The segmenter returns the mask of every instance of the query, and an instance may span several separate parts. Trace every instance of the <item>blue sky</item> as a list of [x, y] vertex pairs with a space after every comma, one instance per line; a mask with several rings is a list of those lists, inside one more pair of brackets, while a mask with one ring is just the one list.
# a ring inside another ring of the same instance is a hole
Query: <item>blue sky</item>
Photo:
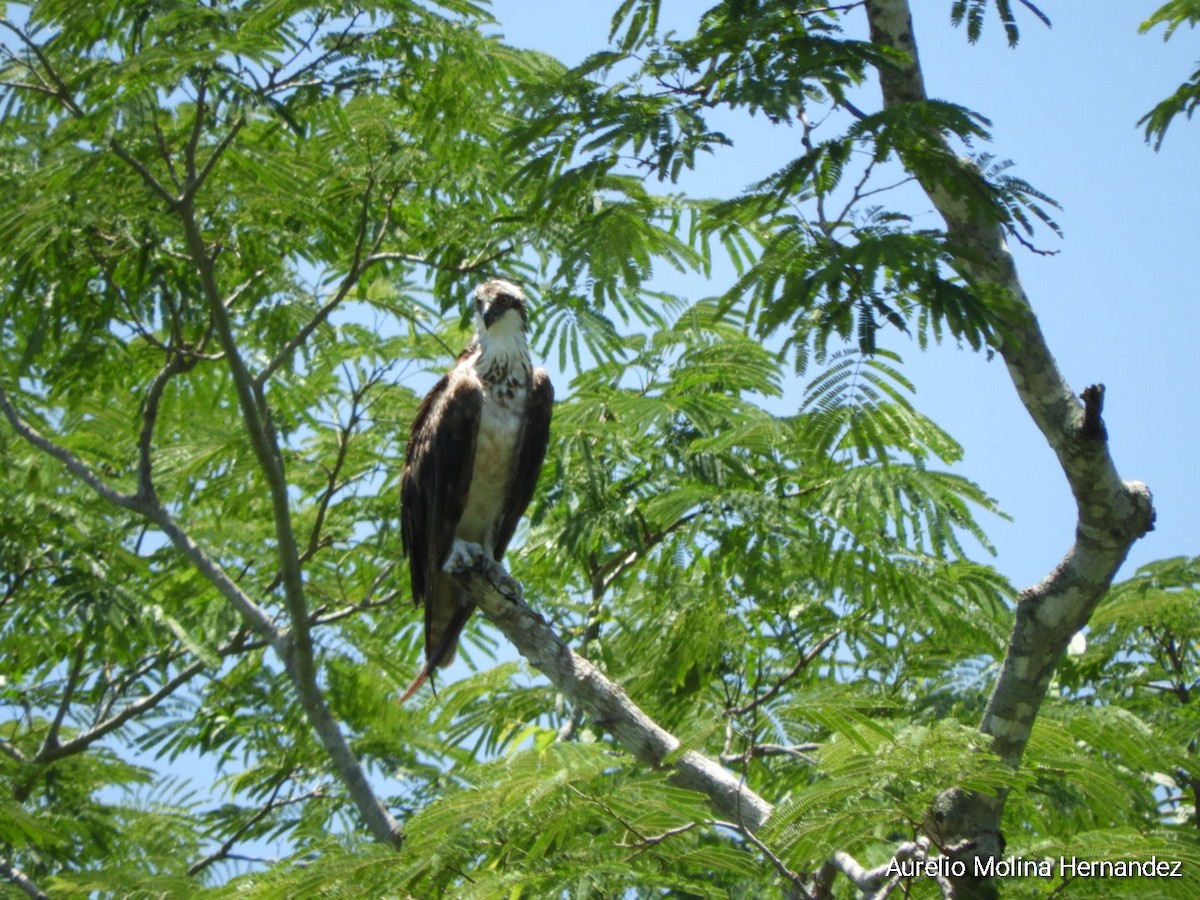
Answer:
[[[1105, 416], [1118, 469], [1124, 478], [1148, 483], [1156, 495], [1158, 529], [1136, 545], [1120, 576], [1155, 558], [1199, 554], [1200, 494], [1197, 403], [1189, 388], [1199, 373], [1195, 324], [1200, 224], [1200, 122], [1176, 121], [1158, 154], [1145, 143], [1135, 122], [1191, 72], [1200, 53], [1200, 34], [1184, 28], [1164, 45], [1161, 30], [1140, 36], [1137, 27], [1160, 3], [1085, 4], [1046, 0], [1039, 5], [1054, 22], [1049, 30], [1031, 16], [1022, 16], [1022, 43], [1013, 50], [994, 18], [976, 46], [949, 23], [950, 0], [917, 0], [914, 26], [930, 95], [969, 107], [992, 120], [993, 144], [982, 148], [1017, 164], [1014, 171], [1063, 205], [1054, 215], [1066, 234], [1061, 240], [1047, 230], [1038, 241], [1053, 257], [1014, 248], [1021, 276], [1060, 367], [1077, 392], [1095, 381], [1107, 385]], [[966, 459], [955, 469], [984, 486], [1013, 520], [984, 519], [999, 553], [992, 562], [1019, 588], [1039, 580], [1060, 560], [1073, 539], [1075, 513], [1070, 494], [1052, 453], [1023, 409], [1001, 362], [948, 345], [923, 353], [900, 337], [886, 344], [903, 355], [917, 389], [916, 404], [964, 445]], [[530, 0], [498, 0], [491, 7], [509, 44], [544, 50], [571, 64], [603, 46], [614, 3], [547, 4]], [[798, 154], [799, 132], [759, 120], [732, 118], [721, 121], [735, 145], [703, 159], [683, 187], [713, 196], [734, 194]], [[706, 3], [664, 0], [664, 19], [682, 31], [691, 27]], [[691, 296], [718, 293], [727, 284], [663, 283]], [[923, 228], [938, 223], [927, 204], [909, 208]]]

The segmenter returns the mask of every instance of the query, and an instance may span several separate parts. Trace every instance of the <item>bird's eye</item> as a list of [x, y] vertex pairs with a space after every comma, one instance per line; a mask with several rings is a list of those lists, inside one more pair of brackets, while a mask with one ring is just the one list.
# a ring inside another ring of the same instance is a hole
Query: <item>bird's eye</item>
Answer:
[[508, 306], [513, 303], [514, 299], [511, 294], [502, 293], [497, 296], [496, 301], [500, 306]]

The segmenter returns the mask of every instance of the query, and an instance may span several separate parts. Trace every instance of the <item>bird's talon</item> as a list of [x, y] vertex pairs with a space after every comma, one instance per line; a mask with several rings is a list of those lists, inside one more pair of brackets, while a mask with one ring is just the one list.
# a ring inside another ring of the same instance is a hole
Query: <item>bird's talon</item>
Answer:
[[442, 570], [449, 574], [460, 574], [473, 569], [478, 569], [485, 557], [482, 546], [476, 543], [456, 540]]

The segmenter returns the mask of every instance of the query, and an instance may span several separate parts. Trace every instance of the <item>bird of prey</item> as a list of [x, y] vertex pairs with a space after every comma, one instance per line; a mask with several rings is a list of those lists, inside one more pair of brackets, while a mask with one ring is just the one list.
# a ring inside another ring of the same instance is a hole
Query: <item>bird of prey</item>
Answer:
[[499, 563], [524, 511], [532, 498], [548, 443], [553, 390], [545, 369], [533, 368], [527, 341], [527, 307], [522, 289], [507, 281], [493, 278], [474, 289], [476, 333], [450, 370], [431, 390], [420, 405], [411, 430], [401, 488], [402, 545], [409, 562], [414, 603], [424, 606], [425, 666], [399, 702], [405, 702], [435, 670], [450, 665], [456, 654], [458, 638], [473, 609], [471, 599], [452, 574], [470, 566], [482, 551], [483, 559]]

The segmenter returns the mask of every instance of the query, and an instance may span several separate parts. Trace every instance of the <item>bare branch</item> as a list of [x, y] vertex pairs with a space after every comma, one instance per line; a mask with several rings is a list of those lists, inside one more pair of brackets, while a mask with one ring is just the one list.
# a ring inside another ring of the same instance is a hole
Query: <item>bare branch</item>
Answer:
[[315, 611], [309, 620], [312, 626], [326, 625], [342, 620], [359, 613], [390, 606], [398, 598], [404, 596], [406, 592], [400, 589], [389, 592], [377, 600], [364, 601], [329, 612]]
[[28, 90], [55, 98], [59, 97], [57, 92], [41, 85], [10, 81], [4, 80], [0, 80], [0, 87], [5, 87], [20, 90]]
[[883, 878], [866, 869], [849, 854], [842, 851], [836, 851], [831, 858], [832, 865], [852, 882], [860, 891], [872, 893], [878, 889]]
[[628, 832], [634, 835], [640, 842], [645, 843], [648, 839], [641, 834], [639, 830], [600, 799], [584, 793], [568, 783], [567, 787], [570, 791], [585, 800], [599, 807], [608, 815], [616, 821]]
[[[83, 115], [81, 108], [76, 104], [65, 81], [61, 78], [45, 53], [44, 49], [25, 32], [8, 19], [0, 19], [0, 26], [14, 33], [18, 38], [34, 55], [44, 71], [44, 75], [31, 65], [25, 67], [47, 86], [53, 85], [51, 93], [59, 99], [72, 115], [78, 117]], [[49, 84], [45, 81], [49, 78]]]
[[365, 392], [369, 389], [369, 385], [361, 385], [351, 393], [349, 414], [345, 426], [338, 426], [338, 447], [334, 462], [328, 473], [326, 485], [318, 501], [316, 514], [309, 538], [305, 555], [311, 558], [320, 546], [321, 534], [330, 505], [340, 487], [339, 478], [348, 456], [350, 439], [362, 416], [361, 403]]
[[179, 355], [172, 355], [150, 384], [144, 405], [142, 416], [142, 426], [138, 440], [137, 489], [139, 498], [144, 501], [157, 504], [157, 497], [153, 481], [152, 458], [153, 435], [162, 396], [168, 383], [175, 375], [180, 374], [194, 366], [197, 360]]
[[[342, 303], [370, 265], [381, 260], [377, 254], [364, 255], [369, 225], [369, 212], [374, 190], [373, 180], [364, 193], [359, 214], [359, 224], [350, 267], [333, 295], [301, 329], [282, 348], [253, 381], [259, 391], [273, 373], [285, 363], [299, 347], [303, 345], [314, 331], [323, 324], [337, 307]], [[378, 230], [372, 249], [377, 250], [388, 230], [386, 219]]]
[[[975, 283], [998, 285], [1015, 303], [1016, 312], [1005, 319], [1000, 349], [1019, 397], [1056, 454], [1077, 502], [1079, 517], [1075, 542], [1061, 565], [1042, 582], [1021, 594], [1010, 648], [981, 727], [994, 738], [992, 751], [1014, 766], [1018, 765], [1054, 668], [1071, 637], [1085, 624], [1133, 542], [1153, 526], [1153, 506], [1148, 488], [1137, 482], [1123, 482], [1115, 469], [1101, 425], [1096, 392], [1084, 391], [1096, 407], [1090, 414], [1062, 376], [1034, 316], [997, 217], [947, 190], [943, 182], [919, 176], [918, 180], [945, 220], [951, 244], [960, 254], [959, 263]], [[927, 98], [907, 0], [871, 0], [867, 5], [872, 41], [904, 52], [908, 61], [880, 70], [885, 106], [923, 101]], [[956, 159], [941, 135], [929, 134], [927, 139], [939, 143], [947, 160]]]
[[739, 830], [743, 837], [756, 847], [784, 879], [792, 884], [792, 896], [811, 900], [811, 895], [800, 875], [790, 869], [783, 860], [779, 857], [748, 828], [743, 825]]
[[[937, 882], [944, 898], [953, 898], [956, 894], [952, 883], [937, 870], [927, 873], [924, 865], [930, 858], [930, 851], [933, 845], [928, 837], [922, 836], [913, 841], [902, 843], [887, 863], [868, 870], [849, 854], [843, 851], [835, 851], [828, 864], [846, 876], [865, 896], [874, 900], [882, 900], [890, 895], [900, 886], [902, 879], [917, 877], [917, 875], [905, 874], [902, 863], [912, 860], [918, 865], [909, 867], [909, 871]], [[946, 848], [952, 852], [960, 852], [964, 847]]]
[[2, 874], [34, 900], [50, 900], [50, 896], [40, 889], [37, 884], [20, 870], [14, 866], [5, 857], [0, 857], [0, 874]]
[[261, 269], [254, 272], [252, 276], [244, 281], [232, 290], [221, 302], [222, 306], [227, 309], [231, 309], [244, 292], [258, 279], [264, 274], [264, 270]]
[[781, 756], [790, 756], [801, 760], [809, 764], [815, 765], [816, 761], [810, 754], [819, 750], [822, 745], [814, 743], [809, 743], [787, 746], [767, 743], [750, 745], [743, 753], [722, 753], [720, 757], [721, 762], [731, 765], [762, 757]]
[[189, 136], [183, 151], [183, 160], [187, 185], [195, 181], [196, 169], [196, 155], [203, 132], [204, 119], [207, 109], [207, 91], [209, 71], [202, 69], [196, 77], [196, 96], [194, 100], [195, 111]]
[[702, 825], [713, 823], [696, 821], [667, 830], [655, 835], [645, 836], [638, 835], [637, 843], [618, 843], [617, 846], [635, 849], [635, 852], [625, 859], [628, 860], [665, 841], [672, 837], [689, 832]]
[[519, 588], [496, 563], [479, 557], [475, 570], [460, 575], [473, 600], [524, 656], [576, 705], [582, 707], [596, 724], [607, 731], [637, 759], [656, 768], [671, 770], [672, 781], [686, 788], [707, 794], [714, 807], [724, 815], [756, 831], [770, 815], [773, 807], [716, 762], [693, 750], [681, 751], [679, 740], [652, 721], [619, 687], [604, 676], [595, 666], [571, 650], [540, 616], [519, 599]]
[[197, 660], [186, 667], [166, 682], [157, 690], [137, 701], [128, 704], [115, 714], [93, 727], [64, 743], [45, 748], [36, 755], [35, 761], [45, 763], [78, 753], [121, 726], [156, 706], [206, 668], [202, 661]]
[[[1122, 481], [1111, 458], [1100, 414], [1101, 392], [1088, 389], [1082, 403], [1060, 372], [1031, 307], [1005, 239], [1001, 215], [950, 189], [941, 174], [934, 178], [918, 161], [908, 166], [945, 221], [948, 245], [957, 255], [957, 265], [973, 284], [999, 288], [1012, 302], [999, 325], [999, 348], [1018, 396], [1056, 455], [1076, 502], [1078, 516], [1074, 542], [1061, 563], [1040, 583], [1024, 590], [1018, 600], [1008, 649], [981, 723], [980, 730], [992, 738], [990, 750], [1014, 768], [1018, 767], [1054, 672], [1072, 636], [1086, 624], [1134, 542], [1154, 526], [1153, 500], [1145, 484]], [[866, 7], [872, 42], [900, 52], [901, 60], [880, 69], [879, 74], [885, 108], [893, 108], [928, 100], [907, 0], [869, 0]], [[975, 841], [972, 855], [994, 857], [1000, 855], [999, 826], [1007, 792], [992, 797], [948, 790], [940, 799], [942, 843], [959, 838]], [[975, 175], [971, 161], [958, 159], [942, 135], [931, 128], [924, 136], [927, 146], [936, 148], [946, 167], [958, 164], [967, 175]]]
[[367, 264], [382, 262], [406, 262], [456, 274], [469, 274], [480, 270], [494, 262], [514, 252], [515, 247], [508, 245], [486, 254], [481, 254], [470, 260], [456, 265], [444, 266], [426, 256], [399, 252], [377, 252], [370, 255], [363, 261]]
[[183, 184], [175, 167], [173, 158], [165, 135], [159, 123], [156, 109], [153, 116], [153, 126], [159, 148], [160, 154], [166, 166], [173, 183], [177, 190], [183, 190]]
[[601, 592], [606, 592], [621, 574], [645, 556], [646, 552], [662, 543], [667, 538], [708, 511], [702, 508], [682, 516], [666, 526], [652, 533], [645, 534], [642, 547], [611, 558], [597, 570], [592, 580], [599, 579]]
[[234, 606], [253, 629], [281, 654], [285, 654], [284, 637], [270, 618], [174, 520], [165, 508], [151, 498], [125, 494], [115, 489], [98, 476], [81, 460], [69, 451], [44, 437], [19, 416], [4, 389], [0, 386], [0, 409], [18, 435], [37, 448], [63, 463], [71, 472], [107, 501], [119, 507], [141, 515], [159, 527], [173, 543], [193, 564]]
[[343, 53], [364, 39], [367, 35], [359, 33], [352, 33], [362, 13], [357, 11], [350, 19], [341, 33], [326, 41], [327, 50], [320, 54], [280, 81], [275, 80], [278, 75], [289, 66], [311, 50], [311, 44], [319, 30], [316, 26], [309, 38], [303, 42], [290, 59], [272, 71], [267, 84], [262, 87], [262, 94], [267, 95], [277, 93], [299, 86], [312, 83], [322, 84], [331, 83], [323, 79], [307, 79], [309, 73], [316, 71], [328, 61]]

